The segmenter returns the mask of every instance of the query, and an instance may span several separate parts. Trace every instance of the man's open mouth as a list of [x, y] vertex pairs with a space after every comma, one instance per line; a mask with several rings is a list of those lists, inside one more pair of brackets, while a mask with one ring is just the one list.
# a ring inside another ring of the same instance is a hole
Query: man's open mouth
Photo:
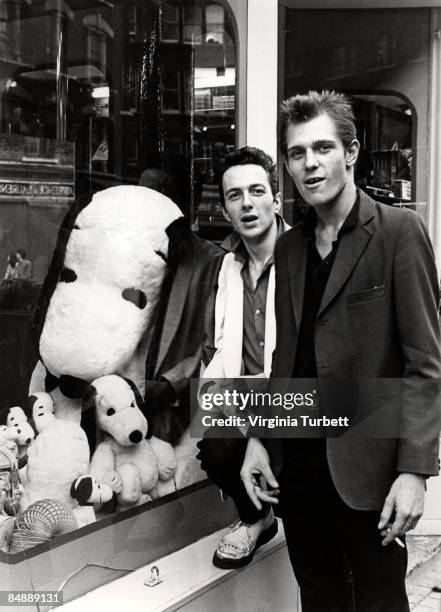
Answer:
[[255, 215], [244, 215], [241, 219], [241, 221], [245, 223], [255, 221], [259, 218]]
[[305, 180], [304, 183], [307, 185], [314, 185], [319, 183], [323, 181], [325, 179], [322, 177], [313, 177]]

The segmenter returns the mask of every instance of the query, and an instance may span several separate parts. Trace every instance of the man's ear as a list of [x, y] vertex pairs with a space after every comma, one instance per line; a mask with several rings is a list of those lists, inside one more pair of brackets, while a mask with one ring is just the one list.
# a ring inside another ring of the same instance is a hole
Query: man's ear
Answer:
[[222, 211], [223, 215], [227, 221], [231, 222], [231, 220], [226, 210], [225, 206], [222, 206]]
[[275, 213], [279, 213], [281, 208], [281, 199], [280, 192], [279, 192], [275, 194], [274, 199], [275, 209]]
[[346, 160], [346, 165], [348, 168], [354, 166], [358, 158], [360, 148], [360, 144], [358, 140], [354, 139], [346, 148], [345, 158]]

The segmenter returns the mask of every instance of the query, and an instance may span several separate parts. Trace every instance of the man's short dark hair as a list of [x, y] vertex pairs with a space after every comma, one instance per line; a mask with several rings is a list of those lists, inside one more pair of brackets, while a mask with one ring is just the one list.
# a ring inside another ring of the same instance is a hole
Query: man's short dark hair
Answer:
[[344, 94], [333, 91], [322, 90], [324, 91], [310, 91], [306, 94], [299, 94], [283, 101], [280, 108], [279, 125], [279, 141], [281, 150], [284, 157], [287, 157], [287, 130], [290, 123], [295, 124], [303, 123], [315, 118], [323, 114], [327, 114], [336, 126], [337, 134], [346, 148], [357, 137], [355, 123], [355, 119], [350, 100]]
[[227, 155], [222, 161], [219, 174], [219, 195], [222, 206], [225, 208], [225, 202], [222, 182], [224, 173], [230, 168], [234, 166], [252, 164], [261, 166], [266, 172], [273, 197], [278, 193], [278, 177], [276, 165], [271, 157], [262, 150], [255, 147], [245, 146]]
[[17, 252], [24, 260], [26, 257], [26, 253], [25, 249], [21, 248], [19, 248], [18, 250], [17, 248]]

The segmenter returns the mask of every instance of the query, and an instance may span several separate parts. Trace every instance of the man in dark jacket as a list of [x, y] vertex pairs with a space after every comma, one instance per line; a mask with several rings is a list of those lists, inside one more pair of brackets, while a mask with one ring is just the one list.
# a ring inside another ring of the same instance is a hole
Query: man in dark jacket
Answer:
[[[432, 248], [424, 223], [413, 211], [378, 204], [354, 186], [354, 168], [359, 150], [352, 111], [347, 98], [334, 92], [310, 92], [283, 102], [280, 129], [281, 146], [286, 166], [308, 208], [306, 218], [281, 237], [275, 248], [277, 341], [273, 359], [271, 378], [366, 379], [403, 379], [403, 385], [441, 378], [438, 315], [438, 283]], [[432, 382], [433, 392], [424, 398], [422, 392], [404, 394], [400, 408], [402, 437], [370, 439], [347, 434], [333, 439], [285, 439], [279, 443], [268, 441], [267, 450], [256, 437], [249, 441], [241, 475], [251, 499], [259, 508], [262, 502], [277, 502], [277, 493], [270, 490], [280, 488], [280, 503], [290, 557], [300, 587], [303, 612], [341, 612], [351, 610], [401, 612], [409, 610], [405, 587], [406, 562], [405, 533], [415, 527], [422, 513], [426, 478], [437, 474], [440, 424], [437, 385]], [[269, 463], [281, 454], [282, 468], [277, 481]], [[255, 474], [264, 476], [269, 489], [262, 487]]]

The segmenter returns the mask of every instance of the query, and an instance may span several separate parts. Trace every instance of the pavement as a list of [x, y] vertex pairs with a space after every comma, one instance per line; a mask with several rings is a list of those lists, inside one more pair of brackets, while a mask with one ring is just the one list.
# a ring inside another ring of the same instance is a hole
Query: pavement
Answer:
[[406, 581], [406, 585], [412, 612], [441, 612], [441, 536], [413, 536], [411, 535], [407, 537], [408, 553], [408, 573]]

